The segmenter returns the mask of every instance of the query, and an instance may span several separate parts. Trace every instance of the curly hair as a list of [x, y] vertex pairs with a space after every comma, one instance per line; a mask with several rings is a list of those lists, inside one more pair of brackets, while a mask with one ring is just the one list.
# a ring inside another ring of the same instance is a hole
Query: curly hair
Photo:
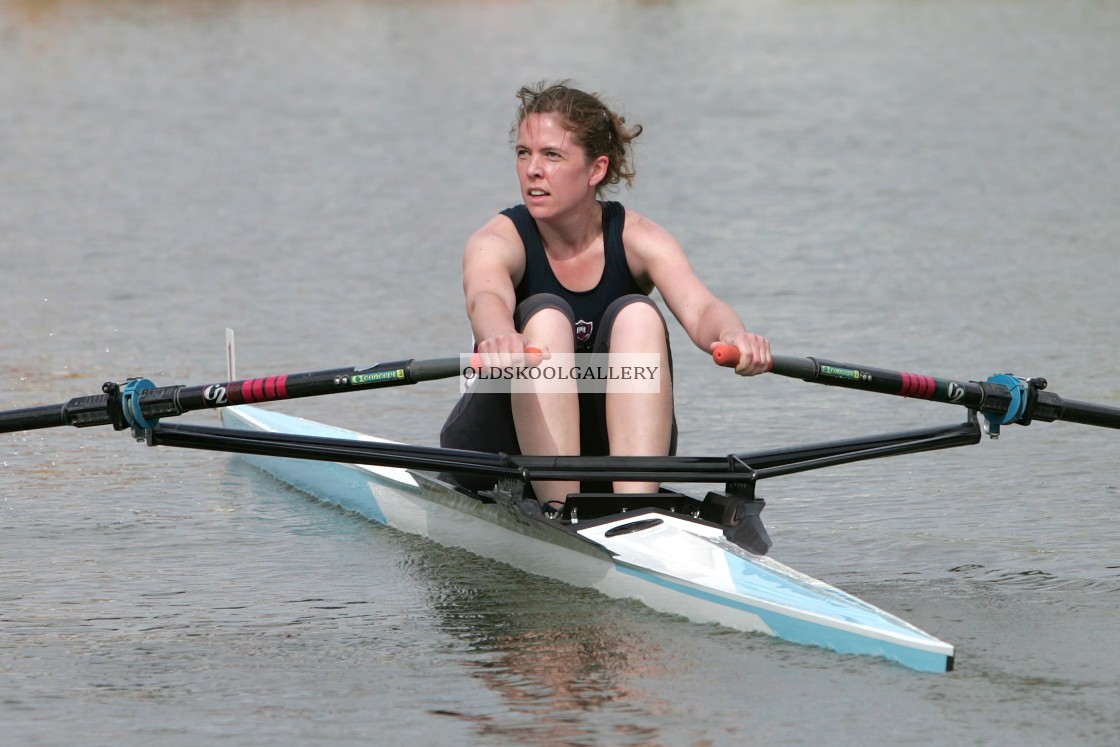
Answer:
[[600, 196], [606, 188], [624, 180], [629, 188], [637, 173], [633, 164], [632, 141], [642, 133], [642, 125], [627, 127], [625, 118], [612, 112], [598, 96], [570, 87], [567, 80], [550, 84], [545, 80], [533, 86], [524, 86], [515, 94], [521, 103], [511, 130], [511, 139], [515, 140], [521, 124], [531, 114], [557, 114], [565, 120], [563, 127], [571, 132], [590, 160], [606, 155], [609, 163], [607, 173], [595, 190]]

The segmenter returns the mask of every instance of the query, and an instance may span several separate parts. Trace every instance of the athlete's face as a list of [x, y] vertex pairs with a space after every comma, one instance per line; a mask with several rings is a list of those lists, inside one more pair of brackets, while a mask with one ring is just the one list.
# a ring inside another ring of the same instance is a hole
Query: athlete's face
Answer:
[[590, 162], [583, 148], [569, 131], [562, 126], [563, 119], [557, 114], [529, 114], [520, 125], [516, 147], [518, 173], [523, 199], [531, 214], [538, 220], [561, 214], [588, 199], [594, 199], [595, 188], [605, 176], [607, 159], [604, 155]]

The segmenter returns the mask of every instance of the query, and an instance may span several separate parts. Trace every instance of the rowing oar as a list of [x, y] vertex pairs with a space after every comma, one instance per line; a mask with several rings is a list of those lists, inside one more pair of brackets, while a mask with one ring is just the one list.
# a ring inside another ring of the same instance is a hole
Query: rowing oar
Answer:
[[[1103, 427], [1120, 428], [1120, 408], [1066, 399], [1045, 389], [1048, 383], [1042, 378], [1025, 379], [1008, 374], [997, 374], [984, 381], [964, 381], [811, 358], [773, 356], [771, 373], [815, 383], [959, 405], [983, 414], [988, 421], [991, 435], [997, 435], [1002, 424], [1028, 425], [1035, 420], [1050, 422], [1058, 420]], [[713, 359], [721, 366], [735, 367], [739, 359], [739, 350], [732, 346], [720, 345], [713, 352]]]
[[193, 386], [157, 387], [148, 379], [131, 379], [123, 386], [110, 382], [102, 385], [103, 394], [75, 398], [63, 403], [0, 412], [0, 433], [68, 425], [79, 427], [110, 425], [119, 430], [131, 427], [137, 436], [151, 428], [158, 419], [197, 410], [218, 408], [232, 405], [276, 401], [344, 392], [404, 385], [458, 376], [463, 371], [460, 357], [382, 363], [366, 368], [343, 368]]

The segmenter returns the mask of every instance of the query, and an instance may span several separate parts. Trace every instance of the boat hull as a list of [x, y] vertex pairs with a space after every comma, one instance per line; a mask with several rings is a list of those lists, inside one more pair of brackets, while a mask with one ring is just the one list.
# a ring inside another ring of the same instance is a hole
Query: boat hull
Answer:
[[[743, 631], [765, 633], [793, 642], [824, 647], [843, 653], [884, 657], [920, 671], [945, 672], [952, 668], [954, 648], [900, 619], [830, 585], [800, 573], [768, 557], [757, 555], [729, 542], [720, 526], [658, 509], [642, 509], [590, 522], [563, 524], [527, 514], [516, 502], [486, 502], [445, 482], [436, 475], [395, 468], [246, 455], [254, 465], [315, 498], [351, 510], [371, 520], [574, 586], [593, 588], [611, 597], [638, 600], [656, 610]], [[225, 427], [324, 437], [379, 441], [363, 434], [251, 406], [238, 406], [221, 410]]]

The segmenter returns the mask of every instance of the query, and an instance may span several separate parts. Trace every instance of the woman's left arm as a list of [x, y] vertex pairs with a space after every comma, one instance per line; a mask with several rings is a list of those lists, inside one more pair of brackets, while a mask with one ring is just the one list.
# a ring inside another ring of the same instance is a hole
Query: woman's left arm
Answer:
[[652, 221], [634, 213], [627, 213], [624, 241], [631, 270], [640, 283], [652, 284], [661, 294], [670, 310], [695, 344], [703, 350], [710, 352], [719, 344], [730, 345], [739, 349], [739, 362], [735, 371], [742, 375], [754, 375], [768, 371], [771, 365], [770, 342], [765, 338], [747, 331], [739, 316], [731, 306], [714, 295], [695, 273], [682, 247], [670, 233]]

